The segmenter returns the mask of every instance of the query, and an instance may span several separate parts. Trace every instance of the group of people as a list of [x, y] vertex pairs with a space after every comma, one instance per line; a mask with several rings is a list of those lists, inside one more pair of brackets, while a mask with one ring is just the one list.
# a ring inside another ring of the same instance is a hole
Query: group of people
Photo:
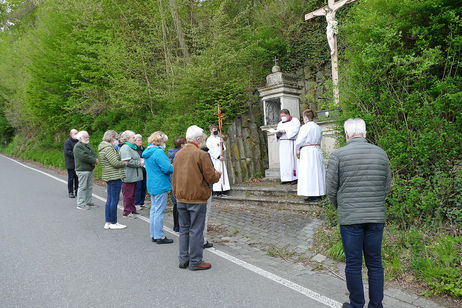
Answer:
[[325, 175], [325, 170], [323, 158], [320, 146], [322, 135], [322, 130], [320, 126], [314, 122], [315, 115], [313, 111], [308, 109], [303, 112], [304, 125], [300, 127], [300, 121], [296, 118], [291, 116], [288, 109], [282, 109], [279, 114], [280, 119], [275, 134], [276, 140], [279, 145], [280, 171], [281, 184], [297, 184], [297, 195], [306, 196], [305, 202], [315, 202], [319, 201], [320, 197], [326, 194]]
[[86, 210], [92, 208], [93, 170], [97, 164], [101, 165], [103, 181], [107, 182], [107, 194], [104, 229], [113, 230], [124, 229], [128, 226], [119, 223], [117, 219], [117, 208], [121, 190], [123, 195], [123, 218], [136, 218], [144, 205], [146, 190], [151, 196], [150, 220], [150, 237], [156, 244], [170, 244], [174, 241], [166, 237], [163, 230], [163, 221], [169, 191], [173, 205], [174, 232], [180, 232], [180, 268], [188, 267], [192, 270], [209, 269], [211, 265], [202, 261], [202, 250], [214, 246], [207, 239], [207, 223], [211, 202], [213, 185], [219, 183], [215, 187], [216, 193], [222, 194], [229, 190], [229, 183], [226, 172], [223, 173], [217, 169], [225, 170], [223, 155], [224, 148], [222, 139], [216, 135], [217, 126], [213, 124], [209, 127], [211, 135], [208, 139], [201, 128], [192, 125], [186, 132], [186, 138], [178, 137], [174, 139], [174, 148], [168, 150], [168, 157], [165, 152], [166, 143], [168, 139], [167, 135], [160, 131], [154, 132], [148, 139], [148, 145], [145, 150], [142, 145], [142, 136], [128, 130], [120, 134], [112, 130], [106, 131], [96, 153], [89, 143], [90, 137], [87, 131], [70, 130], [70, 136], [64, 143], [65, 166], [68, 171], [68, 192], [70, 198], [77, 198], [77, 209]]
[[[160, 244], [173, 243], [163, 234], [163, 216], [169, 190], [173, 193], [175, 230], [179, 232], [179, 267], [194, 270], [203, 270], [211, 268], [211, 264], [203, 261], [203, 249], [210, 247], [204, 239], [212, 189], [216, 184], [221, 192], [229, 190], [229, 183], [225, 175], [226, 169], [223, 165], [223, 141], [215, 134], [216, 126], [210, 126], [211, 137], [207, 141], [202, 129], [194, 125], [187, 129], [185, 138], [179, 137], [174, 140], [175, 148], [169, 150], [169, 157], [165, 152], [165, 144], [168, 138], [164, 133], [157, 131], [148, 138], [148, 147], [139, 153], [140, 144], [133, 132], [125, 130], [120, 137], [113, 129], [106, 132], [98, 148], [99, 158], [89, 145], [89, 134], [85, 131], [70, 130], [71, 138], [65, 141], [64, 150], [69, 178], [69, 198], [77, 197], [77, 208], [84, 209], [91, 207], [92, 171], [96, 164], [100, 163], [102, 167], [102, 177], [107, 184], [106, 220], [105, 229], [121, 229], [127, 227], [117, 222], [117, 205], [121, 188], [124, 195], [124, 217], [137, 215], [135, 204], [137, 186], [143, 179], [143, 167], [146, 171], [147, 189], [152, 201], [150, 234], [153, 242]], [[319, 126], [313, 122], [314, 112], [308, 109], [303, 112], [304, 125], [300, 128], [299, 120], [291, 117], [288, 110], [281, 110], [276, 136], [281, 152], [281, 182], [286, 183], [297, 181], [297, 194], [315, 198], [326, 194], [336, 208], [342, 241], [346, 259], [345, 275], [350, 301], [342, 307], [363, 307], [365, 303], [362, 276], [362, 262], [363, 256], [368, 269], [369, 291], [369, 307], [382, 307], [384, 280], [381, 252], [382, 239], [385, 220], [385, 199], [391, 188], [391, 172], [387, 155], [380, 147], [370, 144], [366, 139], [366, 126], [363, 119], [348, 119], [344, 124], [347, 145], [333, 152], [329, 159], [326, 179], [320, 144], [322, 132]]]

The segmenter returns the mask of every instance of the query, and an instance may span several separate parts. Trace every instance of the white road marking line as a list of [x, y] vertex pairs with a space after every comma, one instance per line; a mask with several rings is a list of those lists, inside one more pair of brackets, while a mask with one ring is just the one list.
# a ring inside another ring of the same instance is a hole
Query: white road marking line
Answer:
[[[293, 290], [301, 294], [329, 307], [336, 308], [342, 307], [341, 303], [295, 283], [288, 280], [242, 260], [214, 248], [209, 248], [208, 251], [235, 264], [240, 266], [270, 280]], [[1, 154], [0, 155], [26, 168], [33, 170], [56, 180], [67, 185], [68, 182], [45, 172], [31, 167]], [[91, 194], [97, 199], [106, 203], [106, 199], [95, 194]], [[150, 224], [150, 219], [140, 215], [141, 216], [136, 217]], [[164, 227], [164, 230], [176, 236], [176, 233], [168, 227]], [[118, 206], [121, 211], [124, 207]]]

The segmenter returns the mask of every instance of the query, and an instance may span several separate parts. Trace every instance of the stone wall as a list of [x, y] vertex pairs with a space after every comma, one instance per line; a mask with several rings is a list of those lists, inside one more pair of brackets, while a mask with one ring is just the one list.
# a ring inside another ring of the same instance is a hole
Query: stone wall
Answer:
[[236, 117], [231, 124], [224, 129], [224, 137], [226, 149], [225, 156], [230, 184], [237, 184], [254, 177], [262, 177], [265, 171], [268, 167], [268, 158], [266, 140], [266, 135], [262, 132], [260, 128], [262, 121], [262, 113], [259, 104], [254, 104], [258, 106], [252, 106], [248, 113]]

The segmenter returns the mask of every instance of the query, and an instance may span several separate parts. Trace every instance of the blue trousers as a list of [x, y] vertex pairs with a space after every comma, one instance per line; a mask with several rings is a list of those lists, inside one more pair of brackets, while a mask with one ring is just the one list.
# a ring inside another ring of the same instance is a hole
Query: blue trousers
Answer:
[[146, 188], [147, 190], [146, 183], [146, 179], [144, 176], [143, 180], [137, 182], [136, 187], [135, 205], [144, 205], [145, 198], [146, 194]]
[[111, 181], [107, 181], [107, 200], [105, 208], [105, 212], [106, 222], [112, 223], [113, 224], [117, 223], [117, 207], [120, 197], [120, 193], [122, 185], [122, 181], [120, 180], [115, 180]]
[[193, 265], [198, 265], [202, 263], [203, 253], [203, 246], [204, 242], [203, 233], [205, 223], [206, 209], [206, 204], [189, 204], [178, 202], [177, 207], [178, 207], [180, 228], [179, 241], [179, 262], [182, 263], [189, 261], [190, 266]]
[[151, 238], [158, 239], [164, 239], [163, 224], [164, 215], [166, 208], [168, 193], [169, 192], [165, 192], [160, 194], [155, 195], [151, 195], [150, 223], [150, 234]]
[[350, 307], [355, 308], [363, 307], [365, 303], [362, 276], [362, 259], [363, 253], [368, 272], [369, 294], [369, 308], [382, 308], [383, 293], [384, 285], [384, 271], [382, 265], [381, 248], [384, 225], [383, 223], [363, 223], [365, 224], [343, 225], [339, 226], [344, 250], [346, 258], [346, 267], [345, 269], [347, 288], [350, 294]]
[[75, 171], [75, 169], [67, 169], [68, 175], [68, 193], [73, 193], [73, 192], [77, 193], [78, 187], [78, 177]]

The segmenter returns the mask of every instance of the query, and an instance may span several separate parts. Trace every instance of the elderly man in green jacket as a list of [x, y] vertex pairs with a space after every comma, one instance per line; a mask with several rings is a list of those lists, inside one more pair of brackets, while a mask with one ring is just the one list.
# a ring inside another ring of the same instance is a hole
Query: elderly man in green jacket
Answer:
[[80, 131], [77, 135], [78, 143], [74, 147], [75, 170], [78, 177], [79, 185], [77, 195], [77, 209], [85, 210], [94, 205], [92, 202], [93, 174], [93, 170], [98, 162], [97, 155], [89, 144], [89, 135], [87, 131]]
[[347, 145], [335, 151], [331, 155], [328, 163], [327, 182], [327, 195], [337, 209], [338, 219], [346, 261], [345, 271], [350, 303], [344, 303], [342, 307], [363, 307], [365, 303], [362, 276], [362, 258], [363, 254], [368, 271], [369, 291], [369, 302], [368, 307], [382, 307], [384, 280], [381, 253], [381, 247], [385, 217], [385, 198], [390, 191], [391, 181], [389, 162], [387, 155], [382, 149], [377, 146], [370, 144], [366, 141], [366, 126], [364, 120], [357, 118], [348, 120], [344, 123]]

